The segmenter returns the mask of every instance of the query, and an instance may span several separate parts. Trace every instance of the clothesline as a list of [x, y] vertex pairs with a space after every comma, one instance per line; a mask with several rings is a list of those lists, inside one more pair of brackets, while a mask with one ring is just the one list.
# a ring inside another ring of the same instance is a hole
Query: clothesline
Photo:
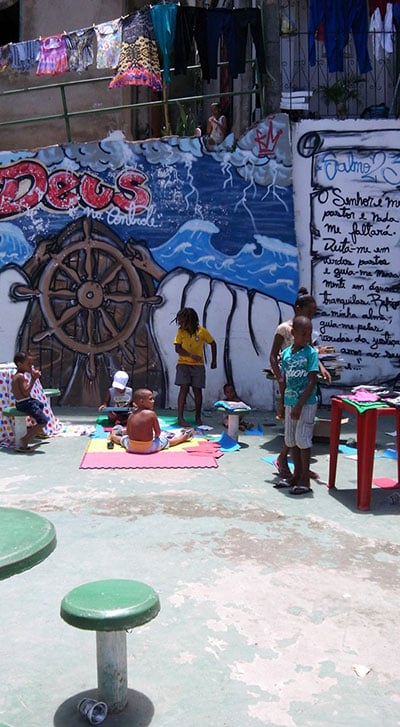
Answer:
[[[95, 63], [98, 69], [107, 68], [114, 69], [114, 76], [109, 85], [110, 88], [132, 85], [150, 86], [155, 92], [162, 89], [160, 58], [162, 59], [165, 83], [170, 83], [170, 56], [174, 53], [174, 75], [186, 74], [192, 46], [196, 44], [204, 81], [217, 78], [218, 39], [223, 36], [227, 46], [229, 71], [232, 79], [245, 71], [245, 50], [249, 30], [255, 47], [260, 73], [266, 73], [265, 55], [261, 26], [261, 16], [259, 8], [237, 8], [230, 9], [182, 6], [178, 3], [167, 2], [146, 7], [115, 19], [76, 30], [31, 40], [8, 44], [0, 47], [0, 72], [9, 68], [19, 71], [31, 71], [37, 64], [36, 75], [57, 75], [69, 71], [82, 72]], [[97, 43], [95, 56], [94, 45], [95, 38]]]

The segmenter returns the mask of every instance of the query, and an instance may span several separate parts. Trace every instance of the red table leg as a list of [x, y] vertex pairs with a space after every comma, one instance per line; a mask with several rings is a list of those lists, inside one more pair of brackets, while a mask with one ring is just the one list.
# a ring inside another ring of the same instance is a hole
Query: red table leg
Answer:
[[400, 410], [396, 410], [395, 418], [396, 424], [396, 430], [397, 434], [396, 438], [397, 444], [397, 483], [400, 487]]
[[373, 471], [377, 425], [377, 409], [372, 409], [362, 414], [357, 413], [357, 448], [358, 452], [357, 463], [357, 506], [359, 510], [366, 511], [370, 509], [371, 494]]
[[331, 405], [331, 416], [330, 439], [330, 450], [329, 467], [328, 488], [332, 489], [335, 485], [337, 465], [338, 449], [340, 436], [342, 413], [342, 403], [339, 399], [332, 398]]

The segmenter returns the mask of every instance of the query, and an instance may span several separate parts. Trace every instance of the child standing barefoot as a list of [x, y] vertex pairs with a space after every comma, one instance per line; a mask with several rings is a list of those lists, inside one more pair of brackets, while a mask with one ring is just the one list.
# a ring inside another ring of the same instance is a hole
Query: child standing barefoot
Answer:
[[179, 327], [174, 340], [175, 350], [178, 355], [175, 383], [180, 387], [178, 398], [178, 424], [183, 427], [189, 426], [184, 417], [184, 409], [189, 388], [192, 387], [195, 403], [195, 424], [201, 426], [202, 390], [205, 386], [204, 343], [211, 345], [211, 369], [215, 369], [217, 365], [217, 346], [212, 336], [207, 329], [199, 325], [199, 319], [195, 310], [191, 308], [182, 308], [175, 317]]
[[292, 332], [294, 343], [283, 351], [281, 364], [283, 376], [283, 391], [285, 410], [285, 444], [291, 451], [294, 464], [293, 476], [287, 480], [291, 486], [290, 493], [294, 495], [301, 495], [311, 492], [309, 471], [314, 421], [317, 408], [317, 389], [316, 384], [318, 369], [318, 355], [316, 351], [309, 343], [312, 330], [310, 320], [303, 316], [298, 316], [294, 319]]

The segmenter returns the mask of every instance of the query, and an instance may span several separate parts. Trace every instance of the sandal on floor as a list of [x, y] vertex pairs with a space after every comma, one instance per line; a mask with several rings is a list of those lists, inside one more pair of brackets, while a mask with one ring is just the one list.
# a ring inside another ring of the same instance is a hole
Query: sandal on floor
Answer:
[[288, 487], [292, 486], [285, 480], [280, 480], [280, 481], [272, 486], [276, 489], [290, 488]]
[[20, 453], [28, 453], [34, 450], [33, 449], [28, 446], [22, 447], [24, 446], [18, 446], [20, 447], [15, 447], [14, 451]]
[[313, 492], [311, 488], [303, 485], [294, 485], [289, 489], [289, 493], [293, 495], [299, 495], [308, 494]]
[[285, 479], [285, 478], [289, 477], [293, 474], [292, 473], [289, 468], [288, 470], [287, 470], [280, 465], [278, 459], [276, 459], [273, 464], [281, 477]]

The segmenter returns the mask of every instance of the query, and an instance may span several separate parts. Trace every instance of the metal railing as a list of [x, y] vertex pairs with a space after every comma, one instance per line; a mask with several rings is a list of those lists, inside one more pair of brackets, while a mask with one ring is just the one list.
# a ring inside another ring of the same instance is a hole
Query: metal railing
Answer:
[[[66, 91], [71, 88], [89, 84], [110, 83], [112, 75], [86, 79], [80, 79], [71, 81], [37, 85], [32, 85], [21, 88], [14, 88], [0, 92], [0, 101], [9, 99], [17, 95], [59, 90], [61, 99], [62, 112], [24, 116], [17, 118], [0, 121], [0, 127], [11, 127], [58, 120], [64, 120], [66, 139], [69, 143], [73, 141], [70, 120], [75, 118], [131, 110], [137, 110], [145, 108], [164, 108], [175, 105], [183, 105], [213, 99], [233, 98], [243, 96], [254, 96], [258, 98], [258, 104], [263, 115], [265, 106], [263, 88], [261, 84], [254, 81], [253, 85], [245, 90], [205, 93], [169, 98], [165, 93], [163, 99], [159, 100], [117, 104], [79, 110], [69, 111]], [[201, 69], [199, 65], [188, 66], [188, 71], [194, 71]], [[221, 67], [228, 65], [225, 61], [217, 65]], [[249, 60], [247, 64], [255, 65], [255, 61]], [[256, 69], [252, 74], [254, 79], [257, 75]]]

